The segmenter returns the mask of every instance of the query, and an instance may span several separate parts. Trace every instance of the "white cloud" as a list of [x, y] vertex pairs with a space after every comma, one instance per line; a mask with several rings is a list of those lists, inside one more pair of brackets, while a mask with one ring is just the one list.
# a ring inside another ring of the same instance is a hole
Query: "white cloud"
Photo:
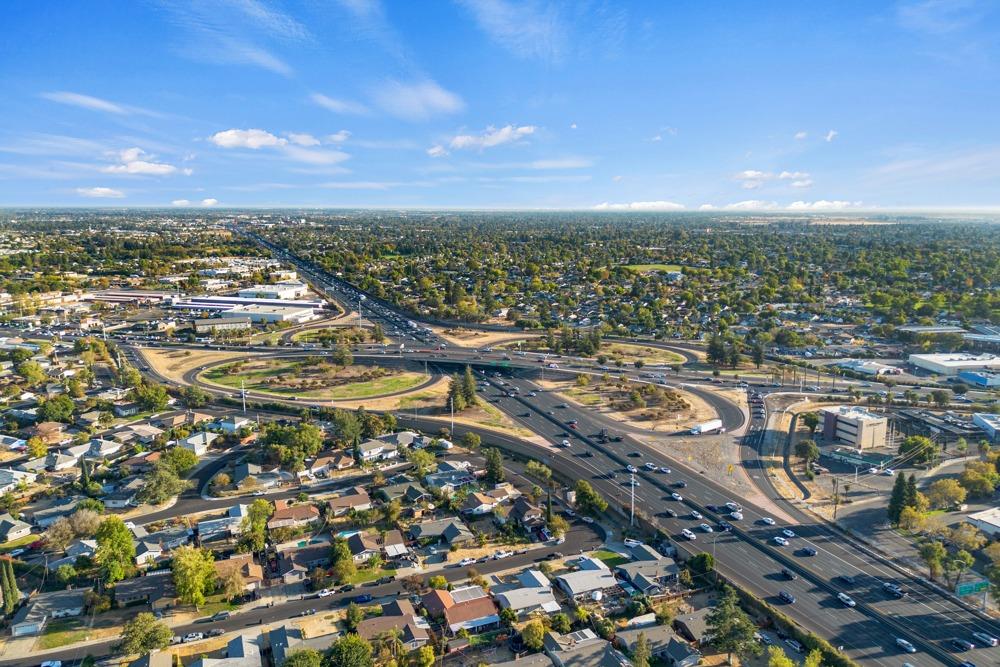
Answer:
[[111, 165], [101, 169], [103, 173], [135, 175], [168, 175], [177, 171], [176, 167], [169, 164], [140, 159], [146, 153], [139, 148], [135, 147], [121, 150], [118, 155], [121, 164]]
[[558, 60], [564, 52], [568, 41], [564, 23], [559, 16], [555, 4], [528, 2], [513, 3], [506, 0], [458, 0], [471, 13], [479, 28], [493, 40], [519, 57]]
[[367, 108], [362, 104], [352, 101], [334, 98], [328, 96], [320, 93], [314, 93], [310, 95], [311, 101], [319, 106], [335, 113], [346, 114], [363, 114], [367, 112]]
[[593, 207], [596, 210], [610, 210], [617, 211], [621, 210], [636, 211], [676, 211], [685, 209], [683, 204], [667, 201], [641, 201], [626, 203], [614, 203], [604, 202]]
[[119, 190], [107, 187], [92, 187], [88, 188], [77, 188], [76, 191], [78, 195], [90, 198], [121, 198], [125, 197], [125, 193]]
[[450, 153], [443, 146], [439, 145], [434, 145], [426, 150], [427, 155], [433, 158], [438, 158], [447, 156]]
[[651, 137], [649, 141], [654, 142], [661, 142], [662, 140], [662, 135], [658, 134]]
[[844, 210], [850, 208], [857, 208], [861, 206], [862, 202], [858, 201], [854, 202], [839, 200], [818, 200], [813, 202], [797, 201], [790, 204], [785, 208], [790, 211], [835, 211]]
[[121, 115], [125, 115], [130, 113], [129, 109], [121, 105], [102, 99], [82, 94], [62, 91], [41, 93], [41, 97], [62, 104], [84, 108], [92, 110]]
[[326, 140], [333, 143], [342, 143], [346, 141], [351, 137], [352, 133], [347, 130], [341, 130], [333, 134], [327, 135]]
[[804, 179], [793, 181], [791, 184], [792, 187], [797, 188], [807, 188], [813, 186], [813, 181], [809, 178], [804, 178]]
[[744, 201], [729, 204], [724, 207], [727, 210], [745, 210], [750, 211], [773, 210], [778, 208], [778, 204], [772, 201], [754, 200], [746, 200]]
[[809, 174], [805, 172], [793, 171], [782, 171], [778, 174], [757, 170], [745, 170], [734, 175], [734, 179], [741, 182], [743, 189], [756, 189], [768, 182], [773, 180], [786, 181], [793, 181], [792, 187], [807, 187], [813, 184]]
[[699, 206], [698, 209], [700, 211], [711, 211], [716, 210], [716, 206], [709, 204], [706, 203]]
[[574, 130], [578, 128], [578, 127], [576, 123], [571, 123], [570, 128], [570, 129], [574, 129]]
[[288, 140], [297, 145], [306, 147], [319, 146], [321, 142], [313, 136], [307, 133], [287, 133]]
[[410, 121], [425, 120], [434, 116], [459, 112], [465, 108], [465, 104], [461, 97], [443, 88], [431, 79], [413, 83], [405, 83], [394, 80], [388, 80], [373, 92], [374, 101], [385, 113]]
[[795, 133], [794, 138], [796, 140], [802, 140], [806, 139], [808, 135], [807, 132], [803, 131], [798, 131], [800, 132]]
[[191, 202], [186, 199], [178, 199], [171, 202], [172, 206], [185, 207], [190, 206]]
[[351, 157], [346, 153], [336, 150], [321, 150], [305, 148], [293, 145], [286, 145], [281, 148], [282, 152], [288, 157], [297, 161], [315, 165], [334, 165]]
[[577, 169], [586, 168], [592, 166], [593, 162], [589, 159], [568, 157], [570, 158], [541, 159], [533, 161], [528, 164], [528, 168], [541, 170], [556, 169]]
[[450, 140], [449, 144], [452, 149], [476, 149], [481, 150], [521, 140], [533, 134], [538, 129], [534, 126], [518, 126], [508, 125], [501, 128], [490, 126], [480, 134], [476, 135], [463, 134], [457, 135]]
[[209, 140], [218, 146], [225, 148], [247, 148], [255, 150], [265, 147], [272, 147], [283, 146], [287, 144], [287, 140], [260, 129], [229, 129], [212, 135]]
[[217, 205], [219, 203], [217, 199], [213, 198], [205, 198], [200, 202], [201, 206], [205, 207], [209, 207]]
[[825, 136], [825, 142], [833, 142], [834, 138], [838, 136], [838, 131], [831, 129]]
[[809, 178], [809, 174], [805, 172], [797, 172], [782, 171], [777, 177], [782, 180], [787, 180], [804, 179]]

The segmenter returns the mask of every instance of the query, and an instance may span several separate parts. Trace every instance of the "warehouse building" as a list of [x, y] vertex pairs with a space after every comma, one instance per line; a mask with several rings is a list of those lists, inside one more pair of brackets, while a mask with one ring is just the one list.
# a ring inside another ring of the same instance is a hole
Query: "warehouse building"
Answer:
[[996, 388], [1000, 387], [1000, 373], [992, 373], [984, 371], [961, 371], [958, 375], [959, 380], [973, 386], [985, 388]]
[[973, 423], [985, 432], [987, 439], [991, 442], [1000, 442], [1000, 415], [984, 413], [978, 413], [973, 415]]
[[987, 536], [994, 538], [1000, 536], [1000, 507], [993, 507], [991, 508], [970, 514], [967, 518], [967, 522], [974, 526]]
[[252, 323], [250, 317], [218, 317], [220, 318], [197, 319], [193, 321], [193, 326], [196, 333], [211, 333], [223, 331], [235, 331], [249, 329]]
[[228, 311], [234, 316], [245, 316], [255, 323], [268, 324], [282, 322], [289, 322], [297, 324], [307, 322], [317, 318], [314, 309], [309, 307], [283, 306], [250, 305]]
[[947, 376], [957, 376], [960, 372], [965, 371], [1000, 370], [1000, 357], [990, 354], [982, 354], [978, 355], [967, 353], [944, 353], [940, 354], [913, 354], [908, 357], [909, 364], [936, 374]]
[[877, 415], [855, 406], [836, 406], [823, 408], [823, 436], [825, 440], [840, 442], [858, 449], [867, 449], [884, 447], [886, 443], [888, 421], [886, 417]]
[[290, 300], [298, 299], [304, 296], [310, 291], [306, 284], [296, 281], [287, 281], [274, 284], [260, 284], [238, 290], [238, 296], [245, 298], [267, 299]]

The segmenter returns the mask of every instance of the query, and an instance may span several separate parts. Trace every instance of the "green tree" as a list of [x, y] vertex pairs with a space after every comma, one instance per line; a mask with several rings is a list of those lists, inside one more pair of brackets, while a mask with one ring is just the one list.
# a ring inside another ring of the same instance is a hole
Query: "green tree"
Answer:
[[273, 505], [268, 501], [262, 498], [257, 498], [248, 507], [247, 514], [241, 522], [240, 531], [240, 546], [244, 551], [255, 552], [263, 551], [266, 545], [267, 529], [267, 523], [274, 511]]
[[471, 451], [477, 451], [481, 445], [481, 438], [478, 434], [468, 430], [462, 437], [460, 443], [462, 446]]
[[941, 574], [944, 561], [947, 555], [945, 547], [939, 541], [933, 540], [921, 544], [918, 550], [921, 558], [928, 568], [929, 576], [932, 580], [937, 578]]
[[135, 388], [136, 398], [144, 410], [153, 411], [159, 411], [166, 408], [170, 397], [165, 387], [161, 385], [153, 383], [144, 383]]
[[768, 660], [767, 667], [796, 667], [796, 662], [789, 658], [779, 646], [775, 645], [768, 646]]
[[432, 667], [437, 659], [432, 645], [428, 644], [417, 649], [411, 653], [411, 664], [415, 667]]
[[596, 514], [604, 512], [607, 508], [607, 501], [600, 494], [596, 492], [588, 481], [581, 479], [575, 484], [576, 504], [581, 511], [592, 514]]
[[169, 463], [160, 461], [153, 468], [144, 478], [144, 483], [137, 496], [140, 501], [149, 504], [160, 504], [176, 496], [191, 487], [191, 482], [181, 479], [174, 468]]
[[807, 655], [803, 663], [803, 667], [822, 667], [823, 659], [822, 651], [818, 648], [813, 648]]
[[30, 458], [38, 458], [46, 456], [48, 452], [48, 445], [42, 438], [35, 436], [28, 439], [27, 444], [27, 452]]
[[125, 655], [145, 654], [154, 650], [163, 649], [169, 646], [173, 632], [165, 623], [158, 621], [152, 613], [146, 612], [139, 612], [124, 624], [120, 638], [120, 642], [116, 647], [118, 654]]
[[476, 385], [476, 381], [471, 367], [467, 365], [465, 368], [462, 379], [462, 393], [465, 400], [468, 405], [472, 405], [476, 403], [477, 398]]
[[356, 574], [357, 570], [354, 560], [347, 542], [344, 538], [338, 538], [334, 541], [332, 558], [333, 564], [333, 573], [336, 580], [340, 585], [346, 583]]
[[335, 364], [341, 367], [351, 366], [353, 363], [353, 356], [351, 352], [350, 347], [344, 344], [340, 344], [335, 347], [330, 356], [330, 360]]
[[132, 533], [120, 518], [116, 516], [111, 516], [102, 521], [95, 536], [97, 547], [95, 553], [95, 560], [101, 568], [104, 581], [108, 583], [113, 583], [124, 579], [134, 568], [135, 557], [136, 553]]
[[183, 476], [198, 464], [198, 456], [192, 451], [182, 447], [173, 447], [163, 454], [162, 458], [163, 462], [170, 466], [179, 476]]
[[795, 451], [796, 455], [807, 463], [818, 459], [820, 455], [820, 450], [817, 444], [812, 439], [804, 439], [797, 442], [795, 446]]
[[916, 483], [915, 474], [911, 474], [907, 479], [906, 483], [904, 499], [904, 505], [908, 507], [913, 507], [915, 508], [919, 506], [919, 494]]
[[428, 581], [428, 586], [435, 590], [447, 590], [448, 584], [446, 578], [442, 575], [433, 575]]
[[640, 632], [636, 639], [635, 645], [632, 651], [632, 664], [636, 667], [649, 667], [651, 655], [651, 649], [650, 644], [644, 632]]
[[727, 653], [729, 663], [734, 653], [743, 659], [759, 655], [762, 650], [755, 638], [756, 627], [750, 618], [739, 605], [737, 594], [731, 587], [725, 586], [715, 608], [706, 617], [708, 632], [712, 638], [711, 642], [716, 648]]
[[38, 416], [40, 421], [47, 421], [68, 422], [72, 421], [73, 414], [76, 406], [72, 399], [67, 394], [61, 394], [41, 403], [38, 408]]
[[16, 373], [21, 376], [25, 383], [30, 386], [34, 386], [44, 382], [47, 376], [38, 362], [29, 360], [22, 362], [16, 366]]
[[437, 465], [437, 461], [434, 454], [424, 449], [411, 449], [407, 451], [406, 457], [413, 466], [418, 477], [422, 478], [434, 469]]
[[356, 634], [348, 634], [335, 641], [330, 650], [330, 664], [334, 667], [374, 667], [373, 650], [370, 643]]
[[489, 448], [484, 451], [486, 462], [486, 479], [489, 483], [496, 484], [504, 481], [505, 475], [502, 461], [502, 457], [499, 450], [495, 448]]
[[567, 614], [560, 612], [549, 617], [552, 629], [561, 634], [567, 634], [571, 629], [571, 622]]
[[540, 620], [534, 619], [529, 621], [522, 627], [521, 632], [522, 639], [525, 647], [533, 651], [540, 651], [543, 645], [545, 633], [545, 629]]
[[703, 552], [692, 557], [688, 562], [688, 566], [691, 570], [693, 575], [697, 576], [711, 573], [715, 568], [714, 558], [711, 553]]
[[210, 396], [206, 391], [196, 386], [186, 386], [181, 391], [181, 398], [185, 405], [189, 408], [195, 409], [203, 407], [208, 403]]
[[954, 507], [964, 502], [967, 495], [966, 491], [957, 480], [949, 478], [944, 478], [937, 480], [931, 484], [927, 491], [927, 497], [932, 508], [939, 509], [945, 509]]
[[817, 413], [813, 412], [807, 412], [801, 415], [804, 424], [812, 435], [814, 434], [819, 424], [819, 417]]
[[364, 611], [355, 603], [351, 601], [345, 613], [345, 620], [348, 630], [355, 631], [358, 625], [364, 618]]
[[298, 649], [288, 654], [283, 662], [284, 667], [322, 667], [322, 655], [316, 649]]
[[175, 587], [179, 598], [186, 603], [199, 607], [204, 604], [206, 596], [213, 591], [216, 578], [214, 563], [214, 555], [211, 550], [188, 545], [184, 545], [174, 550], [172, 556], [172, 570]]
[[909, 458], [912, 463], [917, 464], [929, 462], [936, 459], [938, 449], [936, 444], [928, 438], [923, 436], [909, 436], [900, 444], [899, 453], [901, 456]]
[[65, 585], [71, 582], [76, 578], [78, 574], [74, 566], [68, 563], [64, 563], [57, 568], [56, 572], [56, 576], [60, 583]]
[[888, 504], [887, 511], [889, 521], [894, 525], [898, 525], [902, 511], [905, 506], [906, 494], [906, 482], [905, 475], [901, 474], [896, 477]]

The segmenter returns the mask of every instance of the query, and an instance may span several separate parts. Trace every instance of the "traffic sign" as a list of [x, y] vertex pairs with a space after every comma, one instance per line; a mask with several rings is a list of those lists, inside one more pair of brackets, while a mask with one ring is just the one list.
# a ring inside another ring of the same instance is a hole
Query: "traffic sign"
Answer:
[[963, 582], [956, 586], [955, 593], [958, 597], [963, 597], [980, 593], [989, 588], [990, 584], [988, 580], [982, 579], [983, 580]]

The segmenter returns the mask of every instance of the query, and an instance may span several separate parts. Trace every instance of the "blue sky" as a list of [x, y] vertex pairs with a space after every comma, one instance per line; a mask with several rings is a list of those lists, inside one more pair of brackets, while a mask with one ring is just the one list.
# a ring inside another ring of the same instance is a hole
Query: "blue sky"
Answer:
[[1000, 208], [1000, 12], [992, 2], [925, 0], [902, 2], [630, 2], [518, 0], [308, 0], [282, 2], [261, 0], [64, 0], [58, 3], [6, 2], [0, 12], [8, 38], [0, 46], [0, 205], [175, 206], [370, 206], [403, 207], [812, 210]]

